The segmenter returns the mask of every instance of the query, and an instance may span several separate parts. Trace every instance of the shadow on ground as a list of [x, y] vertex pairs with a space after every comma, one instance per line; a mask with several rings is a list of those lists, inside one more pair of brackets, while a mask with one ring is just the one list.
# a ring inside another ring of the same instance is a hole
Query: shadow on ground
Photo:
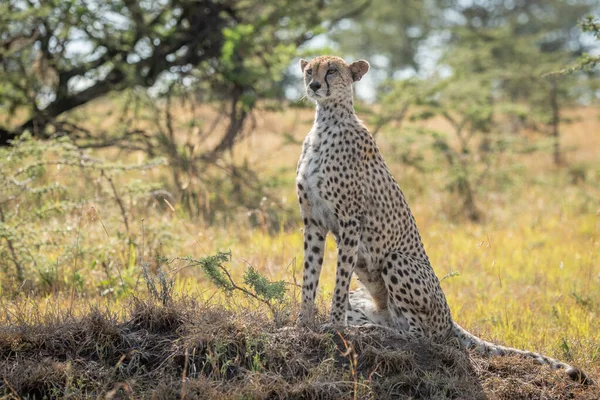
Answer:
[[405, 343], [382, 331], [349, 329], [341, 333], [318, 333], [293, 327], [279, 329], [262, 314], [253, 312], [235, 313], [189, 301], [181, 301], [167, 307], [139, 299], [131, 304], [127, 317], [120, 319], [109, 312], [92, 309], [79, 319], [55, 315], [35, 324], [18, 323], [0, 330], [0, 398], [98, 398], [215, 399], [220, 398], [317, 399], [373, 398], [462, 399], [497, 398], [599, 399], [600, 391], [597, 387], [585, 387], [532, 361], [513, 358], [484, 359], [464, 352], [453, 344]]

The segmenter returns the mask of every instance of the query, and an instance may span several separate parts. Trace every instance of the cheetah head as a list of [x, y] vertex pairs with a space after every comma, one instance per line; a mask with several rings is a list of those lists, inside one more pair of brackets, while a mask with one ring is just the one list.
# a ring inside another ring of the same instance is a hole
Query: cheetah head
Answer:
[[300, 59], [300, 66], [303, 73], [307, 96], [312, 99], [320, 103], [325, 102], [343, 97], [352, 96], [352, 83], [358, 81], [368, 72], [369, 64], [366, 60], [361, 60], [348, 64], [343, 59], [333, 56], [320, 56], [308, 61]]

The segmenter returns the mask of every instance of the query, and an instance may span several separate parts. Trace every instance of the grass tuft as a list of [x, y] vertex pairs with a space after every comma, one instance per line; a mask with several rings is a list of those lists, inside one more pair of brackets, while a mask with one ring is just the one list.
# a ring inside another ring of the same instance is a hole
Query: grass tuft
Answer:
[[401, 398], [510, 398], [597, 399], [600, 395], [599, 387], [587, 388], [572, 382], [564, 375], [539, 366], [532, 361], [513, 358], [484, 359], [461, 351], [455, 341], [439, 344], [426, 342], [406, 343], [391, 333], [374, 328], [366, 329], [349, 328], [337, 333], [312, 331], [291, 326], [278, 328], [266, 314], [248, 309], [237, 312], [188, 299], [177, 298], [167, 305], [153, 299], [136, 299], [123, 308], [122, 319], [108, 310], [91, 307], [79, 317], [62, 315], [58, 324], [56, 314], [38, 315], [36, 324], [18, 323], [0, 328], [0, 393], [6, 398], [154, 398], [158, 399], [255, 398], [282, 399]]

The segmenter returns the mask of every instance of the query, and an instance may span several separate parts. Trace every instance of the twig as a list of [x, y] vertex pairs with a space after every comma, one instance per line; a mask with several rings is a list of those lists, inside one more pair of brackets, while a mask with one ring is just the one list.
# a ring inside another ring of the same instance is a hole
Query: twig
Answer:
[[130, 232], [127, 214], [123, 203], [121, 198], [118, 193], [113, 181], [112, 178], [107, 175], [103, 169], [101, 169], [101, 174], [109, 183], [112, 189], [115, 199], [120, 209], [126, 229], [128, 238], [130, 238]]
[[[79, 219], [76, 242], [74, 266], [73, 267], [72, 278], [77, 271], [77, 264], [79, 256], [79, 244], [81, 228], [81, 225], [83, 217], [83, 205], [82, 207]], [[70, 300], [68, 315], [72, 317], [72, 309], [74, 301], [75, 289], [75, 285], [73, 285], [71, 289]]]
[[353, 399], [356, 400], [357, 398], [358, 385], [357, 362], [357, 355], [352, 344], [349, 345], [341, 333], [338, 330], [337, 335], [340, 337], [345, 348], [345, 353], [339, 350], [342, 355], [347, 357], [350, 363], [351, 373], [353, 381]]
[[13, 178], [14, 178], [35, 168], [42, 166], [59, 165], [72, 166], [82, 168], [86, 168], [104, 170], [117, 170], [122, 171], [143, 170], [147, 170], [166, 163], [162, 160], [155, 160], [145, 164], [139, 165], [103, 165], [101, 161], [90, 158], [83, 158], [78, 161], [59, 160], [57, 161], [42, 161], [30, 164], [27, 168], [23, 168], [16, 173]]
[[328, 27], [329, 31], [339, 24], [343, 20], [355, 17], [359, 15], [367, 9], [371, 4], [373, 0], [368, 0], [357, 6], [357, 7], [337, 16], [336, 18], [332, 19]]
[[249, 291], [243, 287], [237, 285], [226, 268], [219, 264], [218, 267], [224, 272], [228, 279], [231, 285], [231, 288], [234, 289], [239, 290], [245, 294], [267, 305], [274, 316], [277, 314], [272, 304], [267, 300], [261, 298], [255, 294]]
[[[110, 236], [108, 231], [104, 223], [103, 222], [101, 217], [96, 208], [92, 206], [88, 211], [92, 211], [92, 218], [96, 218], [97, 217], [108, 239], [110, 239]], [[122, 276], [121, 272], [121, 268], [117, 262], [117, 267], [116, 267], [122, 287], [125, 287], [125, 283]], [[107, 273], [108, 276], [110, 272], [106, 269]]]
[[407, 102], [402, 108], [399, 112], [396, 112], [392, 114], [381, 118], [373, 129], [372, 136], [376, 137], [378, 133], [383, 127], [391, 122], [396, 122], [399, 124], [398, 128], [401, 129], [404, 120], [406, 116], [407, 112], [409, 108], [409, 103]]
[[181, 380], [181, 400], [184, 400], [187, 393], [186, 387], [187, 377], [187, 371], [189, 360], [189, 352], [187, 348], [185, 350], [185, 357]]
[[[20, 263], [15, 250], [12, 240], [8, 236], [4, 236], [5, 240], [7, 241], [8, 247], [12, 257], [16, 270], [17, 274], [17, 278], [20, 282], [24, 280], [23, 269]], [[4, 225], [5, 221], [5, 218], [3, 210], [0, 202], [0, 220]]]
[[440, 283], [447, 279], [457, 276], [460, 276], [460, 273], [456, 271], [452, 271], [450, 272], [440, 279]]
[[141, 259], [142, 263], [144, 261], [145, 253], [145, 228], [144, 223], [145, 219], [143, 218], [141, 219], [142, 227], [142, 246]]
[[3, 377], [3, 380], [7, 386], [13, 393], [16, 397], [16, 398], [20, 400], [22, 398], [14, 388], [8, 381], [7, 379]]

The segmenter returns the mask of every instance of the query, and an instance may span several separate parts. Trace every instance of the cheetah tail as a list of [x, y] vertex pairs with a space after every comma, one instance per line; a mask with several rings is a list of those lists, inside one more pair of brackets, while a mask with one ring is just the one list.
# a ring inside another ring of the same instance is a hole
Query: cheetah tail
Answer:
[[498, 356], [517, 355], [524, 358], [532, 358], [540, 364], [550, 366], [553, 370], [563, 369], [570, 378], [580, 383], [588, 385], [593, 385], [593, 381], [581, 370], [563, 362], [550, 358], [538, 353], [497, 345], [483, 340], [470, 333], [456, 323], [453, 323], [453, 333], [458, 338], [462, 345], [481, 354], [488, 356]]

